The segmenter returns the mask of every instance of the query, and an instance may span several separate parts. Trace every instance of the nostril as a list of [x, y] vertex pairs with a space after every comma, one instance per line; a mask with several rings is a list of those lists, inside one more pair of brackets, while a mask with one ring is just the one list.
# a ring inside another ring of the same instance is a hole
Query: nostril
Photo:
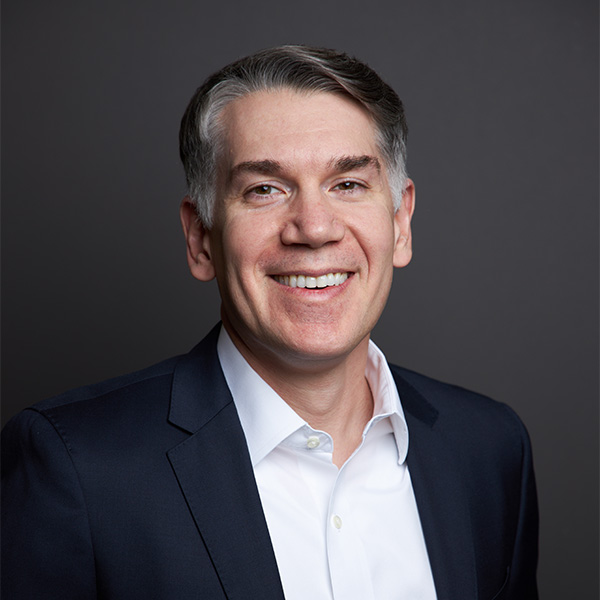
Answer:
[[312, 248], [317, 248], [329, 243], [341, 241], [345, 234], [345, 226], [336, 218], [330, 216], [327, 218], [316, 218], [312, 215], [310, 216], [297, 216], [289, 220], [282, 229], [281, 238], [282, 242], [287, 245], [296, 244], [306, 245]]

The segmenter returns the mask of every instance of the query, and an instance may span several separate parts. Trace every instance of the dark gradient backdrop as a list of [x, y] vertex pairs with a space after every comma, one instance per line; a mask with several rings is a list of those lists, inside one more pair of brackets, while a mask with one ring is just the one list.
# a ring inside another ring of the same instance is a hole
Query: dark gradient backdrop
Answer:
[[513, 406], [527, 423], [533, 441], [541, 505], [540, 587], [544, 600], [597, 599], [598, 244], [598, 14], [595, 0], [401, 0], [331, 3], [323, 0], [232, 2], [117, 0], [5, 0], [2, 5], [3, 307], [3, 422], [24, 406], [65, 389], [133, 370], [190, 348], [218, 319], [218, 298], [214, 284], [199, 284], [188, 275], [177, 212], [185, 188], [177, 151], [178, 122], [189, 98], [204, 77], [225, 63], [259, 48], [282, 43], [306, 43], [341, 48], [367, 61], [395, 87], [405, 102], [410, 126], [409, 170], [417, 185], [414, 262], [396, 275], [392, 296], [374, 337], [393, 362], [488, 394]]

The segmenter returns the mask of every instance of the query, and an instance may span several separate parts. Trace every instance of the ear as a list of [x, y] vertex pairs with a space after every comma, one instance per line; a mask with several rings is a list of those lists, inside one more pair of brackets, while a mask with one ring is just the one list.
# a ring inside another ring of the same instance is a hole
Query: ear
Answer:
[[401, 205], [394, 214], [395, 247], [393, 257], [393, 266], [400, 268], [408, 265], [412, 257], [412, 244], [411, 221], [415, 206], [415, 187], [413, 181], [408, 179], [403, 195]]
[[186, 240], [188, 265], [193, 276], [200, 281], [211, 281], [215, 276], [215, 270], [212, 259], [210, 237], [210, 232], [202, 223], [199, 218], [192, 200], [187, 195], [183, 200], [180, 206], [180, 217], [184, 233]]

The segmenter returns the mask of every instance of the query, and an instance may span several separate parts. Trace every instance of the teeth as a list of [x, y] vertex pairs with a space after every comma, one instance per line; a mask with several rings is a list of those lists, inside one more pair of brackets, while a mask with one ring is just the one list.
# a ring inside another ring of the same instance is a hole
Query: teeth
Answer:
[[331, 286], [339, 286], [347, 280], [348, 276], [347, 272], [342, 273], [338, 272], [334, 273], [330, 273], [316, 277], [301, 275], [296, 275], [274, 276], [274, 279], [278, 282], [289, 287], [308, 288], [308, 289], [323, 288]]
[[328, 277], [327, 275], [323, 275], [316, 278], [316, 285], [318, 288], [322, 288], [327, 287], [328, 283]]

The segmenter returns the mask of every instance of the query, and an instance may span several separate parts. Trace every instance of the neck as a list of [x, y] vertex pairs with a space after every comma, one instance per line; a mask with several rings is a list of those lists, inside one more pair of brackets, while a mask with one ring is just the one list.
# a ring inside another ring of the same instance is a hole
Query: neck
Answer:
[[334, 444], [333, 462], [340, 468], [360, 443], [363, 430], [373, 413], [373, 401], [370, 389], [365, 376], [369, 338], [365, 338], [347, 355], [337, 360], [321, 363], [317, 361], [308, 368], [304, 365], [300, 368], [294, 364], [289, 364], [276, 356], [258, 358], [237, 334], [234, 330], [226, 325], [226, 329], [235, 345], [250, 365], [261, 377], [291, 408], [313, 428], [326, 432], [332, 437]]

